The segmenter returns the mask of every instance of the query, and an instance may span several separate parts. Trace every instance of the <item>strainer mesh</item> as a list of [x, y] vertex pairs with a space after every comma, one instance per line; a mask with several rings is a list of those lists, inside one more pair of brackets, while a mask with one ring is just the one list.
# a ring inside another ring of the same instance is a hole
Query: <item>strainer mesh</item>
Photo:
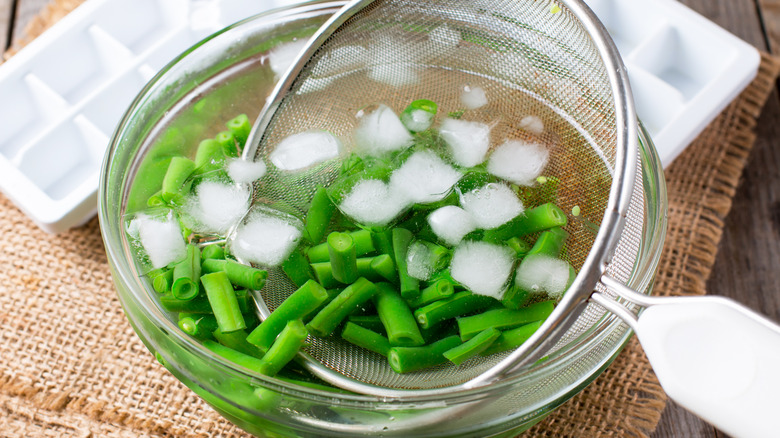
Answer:
[[[485, 107], [465, 112], [462, 118], [491, 124], [491, 146], [495, 147], [507, 139], [522, 139], [544, 143], [552, 152], [545, 175], [558, 177], [561, 182], [557, 204], [567, 213], [577, 205], [582, 213], [569, 221], [566, 256], [575, 268], [580, 268], [591, 249], [609, 198], [617, 146], [616, 119], [611, 88], [600, 54], [583, 25], [562, 3], [539, 0], [460, 1], [454, 0], [377, 0], [346, 22], [311, 58], [276, 113], [254, 158], [266, 161], [276, 145], [289, 135], [313, 129], [326, 129], [343, 141], [345, 157], [353, 148], [352, 135], [357, 125], [359, 112], [381, 103], [399, 112], [415, 99], [431, 99], [439, 104], [439, 121], [449, 112], [463, 109], [459, 98], [464, 87], [482, 87], [490, 101]], [[397, 389], [423, 389], [450, 386], [465, 382], [496, 364], [502, 355], [468, 361], [459, 367], [445, 365], [422, 372], [400, 375], [391, 370], [386, 359], [335, 338], [322, 340], [313, 338], [307, 352], [326, 367], [362, 382]], [[318, 184], [327, 185], [336, 175], [341, 163], [335, 159], [304, 174], [289, 174], [269, 166], [269, 173], [255, 189], [256, 202], [278, 205], [303, 215]], [[627, 281], [639, 250], [644, 215], [641, 180], [636, 182], [626, 228], [609, 271], [617, 279]], [[591, 305], [555, 348], [573, 341], [600, 321], [604, 312]], [[270, 310], [276, 308], [294, 288], [288, 281], [270, 281], [262, 293]], [[518, 125], [526, 115], [540, 116], [545, 126], [545, 134], [535, 136]]]

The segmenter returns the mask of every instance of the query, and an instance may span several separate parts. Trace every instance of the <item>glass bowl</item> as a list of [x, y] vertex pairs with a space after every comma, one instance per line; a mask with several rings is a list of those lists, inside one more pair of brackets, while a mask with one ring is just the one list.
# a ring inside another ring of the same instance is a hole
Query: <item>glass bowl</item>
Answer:
[[[99, 213], [101, 230], [118, 296], [129, 321], [144, 344], [170, 372], [234, 424], [258, 436], [407, 436], [436, 437], [511, 436], [527, 429], [585, 387], [608, 366], [628, 340], [632, 332], [616, 317], [609, 314], [540, 362], [525, 367], [512, 376], [485, 387], [436, 396], [384, 398], [331, 391], [260, 375], [223, 359], [180, 330], [172, 316], [160, 307], [154, 292], [140, 276], [141, 269], [135, 262], [123, 221], [125, 213], [139, 209], [138, 199], [148, 199], [144, 184], [134, 184], [153, 177], [155, 158], [192, 152], [200, 139], [216, 135], [231, 117], [244, 112], [252, 120], [259, 111], [275, 80], [266, 58], [270, 47], [308, 36], [344, 3], [338, 2], [315, 2], [288, 7], [251, 17], [209, 37], [178, 57], [153, 78], [130, 106], [114, 134], [104, 160], [99, 191]], [[655, 151], [646, 132], [640, 128], [640, 148], [645, 210], [641, 244], [627, 286], [649, 294], [666, 230], [666, 203], [663, 173]]]

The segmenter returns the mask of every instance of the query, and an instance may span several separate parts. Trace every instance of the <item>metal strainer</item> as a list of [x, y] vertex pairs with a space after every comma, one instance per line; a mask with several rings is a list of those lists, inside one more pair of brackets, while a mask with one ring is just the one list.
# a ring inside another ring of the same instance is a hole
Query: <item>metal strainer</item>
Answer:
[[[439, 103], [442, 113], [459, 110], [458, 96], [463, 86], [480, 86], [491, 97], [487, 107], [463, 116], [491, 124], [491, 145], [509, 138], [525, 138], [529, 135], [517, 122], [528, 114], [542, 118], [546, 131], [541, 139], [552, 151], [546, 174], [560, 178], [559, 205], [565, 212], [578, 205], [581, 218], [568, 223], [567, 258], [580, 273], [546, 322], [524, 345], [514, 352], [408, 374], [396, 374], [383, 359], [336, 338], [314, 339], [304, 354], [308, 368], [324, 380], [353, 391], [385, 397], [401, 397], [452, 392], [491, 383], [566, 345], [600, 322], [610, 310], [636, 329], [664, 385], [665, 362], [654, 361], [648, 346], [661, 336], [679, 335], [693, 343], [703, 340], [701, 331], [688, 332], [675, 325], [655, 337], [640, 331], [643, 319], [637, 320], [638, 307], [662, 303], [641, 315], [662, 315], [669, 323], [685, 319], [685, 311], [676, 319], [667, 316], [688, 303], [656, 301], [621, 286], [630, 276], [640, 247], [644, 213], [643, 190], [639, 169], [637, 121], [625, 68], [605, 29], [586, 6], [579, 0], [360, 0], [349, 3], [316, 33], [278, 84], [260, 115], [244, 152], [246, 159], [266, 161], [283, 137], [312, 129], [328, 130], [344, 142], [344, 157], [353, 147], [351, 139], [359, 111], [381, 102], [400, 112], [412, 99], [427, 98]], [[288, 173], [271, 167], [262, 184], [255, 185], [255, 203], [284, 203], [284, 207], [302, 212], [319, 184], [327, 185], [337, 175], [341, 162], [333, 160], [300, 173]], [[285, 299], [295, 288], [278, 272], [274, 272], [260, 298], [263, 317]], [[696, 312], [726, 324], [738, 320], [744, 309], [717, 300], [714, 310], [704, 309], [711, 304], [697, 304]], [[780, 344], [780, 329], [751, 315], [753, 325], [741, 321], [738, 329], [760, 331], [747, 337]], [[696, 412], [728, 431], [720, 411], [708, 408]], [[740, 404], [759, 410], [761, 405], [740, 400]], [[769, 387], [780, 390], [780, 379], [773, 378]], [[780, 364], [780, 347], [769, 358]], [[656, 330], [660, 327], [658, 316], [647, 325]]]
[[[626, 215], [630, 216], [618, 257], [609, 268], [613, 277], [624, 281], [629, 277], [639, 246], [643, 209], [642, 187], [636, 172], [638, 166], [636, 121], [625, 75], [608, 35], [583, 3], [530, 0], [472, 1], [363, 0], [348, 4], [328, 22], [314, 37], [279, 84], [261, 113], [244, 154], [247, 159], [267, 161], [276, 144], [289, 135], [313, 129], [325, 129], [343, 140], [347, 154], [352, 147], [350, 137], [357, 123], [356, 112], [379, 102], [399, 111], [415, 98], [431, 99], [439, 104], [440, 114], [461, 109], [460, 96], [463, 87], [482, 87], [491, 99], [486, 107], [464, 114], [464, 118], [490, 123], [492, 145], [509, 138], [530, 138], [518, 121], [531, 114], [542, 119], [546, 130], [541, 139], [552, 151], [546, 174], [561, 179], [558, 204], [565, 212], [578, 205], [583, 218], [601, 225], [598, 232], [581, 221], [569, 221], [568, 259], [581, 273], [541, 333], [554, 330], [555, 335], [535, 336], [528, 344], [535, 357], [550, 352], [570, 339], [574, 339], [602, 318], [605, 311], [596, 305], [580, 312], [614, 246], [595, 243], [617, 241]], [[333, 336], [329, 339], [312, 338], [306, 354], [309, 370], [327, 381], [358, 392], [388, 396], [420, 391], [447, 391], [488, 373], [508, 355], [502, 354], [468, 361], [460, 366], [444, 366], [408, 374], [398, 374], [389, 367], [386, 360]], [[270, 169], [262, 185], [255, 185], [255, 202], [284, 201], [303, 212], [318, 184], [327, 185], [337, 174], [340, 164], [336, 159], [302, 174]], [[261, 297], [270, 310], [276, 307], [294, 290], [281, 273], [273, 273]]]

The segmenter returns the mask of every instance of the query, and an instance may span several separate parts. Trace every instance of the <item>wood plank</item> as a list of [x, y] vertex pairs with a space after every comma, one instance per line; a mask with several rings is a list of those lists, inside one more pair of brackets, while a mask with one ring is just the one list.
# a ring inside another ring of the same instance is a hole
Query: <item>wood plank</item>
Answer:
[[756, 0], [759, 7], [763, 22], [765, 31], [765, 35], [768, 41], [769, 50], [774, 54], [780, 54], [780, 0]]
[[10, 44], [9, 37], [13, 19], [12, 18], [14, 0], [0, 0], [0, 53], [4, 52]]
[[[780, 284], [780, 274], [775, 272], [780, 260], [775, 258], [773, 251], [778, 251], [777, 237], [770, 234], [771, 228], [768, 211], [773, 198], [768, 187], [756, 187], [746, 179], [741, 184], [732, 212], [729, 216], [713, 273], [708, 283], [708, 294], [729, 296], [758, 310], [766, 304], [774, 305], [778, 299], [777, 291], [769, 292], [765, 286]], [[767, 50], [758, 9], [754, 0], [681, 0], [688, 6], [752, 45], [762, 50]], [[683, 437], [695, 437], [706, 438], [727, 436], [676, 404], [670, 401], [652, 438]], [[779, 101], [772, 99], [762, 118], [758, 141], [745, 174], [765, 175], [772, 167], [780, 165], [764, 157], [771, 150], [772, 138], [777, 138], [778, 132], [768, 132], [775, 127], [780, 115], [777, 111]], [[758, 284], [765, 287], [760, 293], [755, 293]], [[772, 275], [766, 276], [766, 271], [773, 271]], [[780, 27], [780, 18], [775, 22]], [[775, 181], [779, 178], [775, 170]]]
[[32, 18], [36, 16], [51, 0], [16, 0], [17, 4], [16, 10], [16, 14], [13, 25], [13, 38], [11, 42], [12, 44], [14, 39], [19, 38], [23, 36], [26, 27]]

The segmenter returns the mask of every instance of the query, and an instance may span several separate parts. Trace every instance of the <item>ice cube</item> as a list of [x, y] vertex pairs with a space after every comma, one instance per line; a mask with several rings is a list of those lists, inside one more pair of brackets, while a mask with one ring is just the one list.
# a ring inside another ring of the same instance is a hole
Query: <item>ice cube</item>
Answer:
[[193, 196], [189, 197], [185, 204], [185, 211], [196, 221], [189, 225], [196, 232], [224, 234], [244, 216], [249, 208], [250, 192], [248, 186], [244, 185], [239, 186], [220, 182], [204, 181], [195, 187]]
[[524, 207], [522, 203], [513, 190], [505, 184], [499, 183], [489, 183], [482, 187], [465, 193], [461, 195], [461, 204], [466, 213], [467, 211], [478, 228], [487, 229], [495, 228], [505, 223], [523, 213]]
[[520, 128], [534, 134], [541, 135], [544, 131], [544, 124], [540, 117], [529, 115], [523, 118], [518, 124]]
[[247, 218], [236, 229], [235, 233], [229, 240], [229, 250], [239, 260], [269, 267], [277, 266], [286, 260], [298, 244], [302, 236], [302, 224], [300, 220], [292, 216], [264, 208], [258, 208], [251, 211]]
[[429, 280], [435, 268], [432, 251], [424, 244], [418, 241], [414, 241], [408, 248], [406, 258], [408, 274], [412, 277], [424, 281]]
[[551, 298], [560, 298], [565, 291], [569, 282], [570, 270], [569, 264], [565, 261], [557, 258], [542, 254], [533, 254], [524, 258], [518, 267], [515, 280], [516, 286], [533, 293], [545, 293]]
[[390, 178], [391, 190], [395, 191], [416, 203], [429, 203], [439, 201], [449, 194], [453, 186], [461, 177], [461, 173], [448, 164], [432, 151], [424, 150], [413, 154], [396, 170], [392, 174]]
[[131, 220], [128, 226], [128, 232], [139, 241], [143, 250], [148, 257], [153, 269], [161, 268], [185, 257], [186, 253], [185, 243], [178, 221], [171, 215], [164, 217], [154, 217], [141, 213]]
[[435, 116], [430, 112], [420, 109], [416, 109], [408, 113], [402, 114], [401, 119], [403, 124], [409, 131], [416, 132], [421, 132], [431, 127]]
[[472, 121], [467, 121], [458, 119], [446, 118], [442, 123], [439, 130], [439, 134], [449, 147], [454, 161], [461, 166], [468, 167], [476, 166], [484, 161], [490, 142], [490, 127], [484, 123]]
[[445, 206], [437, 209], [428, 216], [427, 221], [431, 227], [436, 236], [449, 245], [454, 246], [460, 243], [463, 237], [477, 228], [469, 213], [457, 206]]
[[476, 109], [481, 107], [487, 104], [488, 102], [484, 89], [480, 87], [475, 87], [465, 86], [460, 96], [461, 102], [467, 109]]
[[267, 167], [263, 161], [250, 161], [238, 158], [240, 159], [231, 159], [227, 164], [227, 168], [228, 176], [235, 182], [240, 184], [251, 183], [263, 177], [267, 171]]
[[475, 294], [490, 296], [499, 300], [502, 298], [515, 260], [512, 250], [505, 246], [479, 241], [467, 241], [456, 247], [453, 253], [450, 270], [453, 278]]
[[281, 76], [292, 64], [295, 59], [307, 43], [307, 39], [301, 39], [296, 41], [286, 42], [279, 45], [270, 50], [268, 57], [268, 61], [271, 69], [277, 77]]
[[272, 163], [279, 169], [291, 171], [300, 170], [339, 156], [341, 144], [337, 137], [325, 130], [310, 130], [288, 136], [279, 142], [269, 157]]
[[392, 64], [381, 64], [371, 67], [368, 73], [368, 77], [373, 80], [382, 83], [395, 87], [400, 87], [406, 85], [414, 84], [419, 82], [419, 76], [415, 68], [408, 64], [394, 63]]
[[397, 192], [393, 191], [389, 185], [381, 180], [367, 179], [358, 182], [345, 197], [339, 206], [343, 213], [359, 223], [365, 225], [386, 225], [399, 216], [410, 204], [409, 200]]
[[355, 140], [357, 149], [367, 155], [376, 156], [380, 156], [393, 151], [406, 148], [412, 145], [414, 139], [392, 109], [385, 105], [379, 105], [374, 111], [362, 116], [358, 127], [355, 132]]
[[536, 143], [531, 143], [520, 140], [508, 140], [493, 151], [488, 161], [487, 171], [492, 174], [522, 186], [532, 186], [547, 164], [549, 157], [549, 151], [543, 145]]

